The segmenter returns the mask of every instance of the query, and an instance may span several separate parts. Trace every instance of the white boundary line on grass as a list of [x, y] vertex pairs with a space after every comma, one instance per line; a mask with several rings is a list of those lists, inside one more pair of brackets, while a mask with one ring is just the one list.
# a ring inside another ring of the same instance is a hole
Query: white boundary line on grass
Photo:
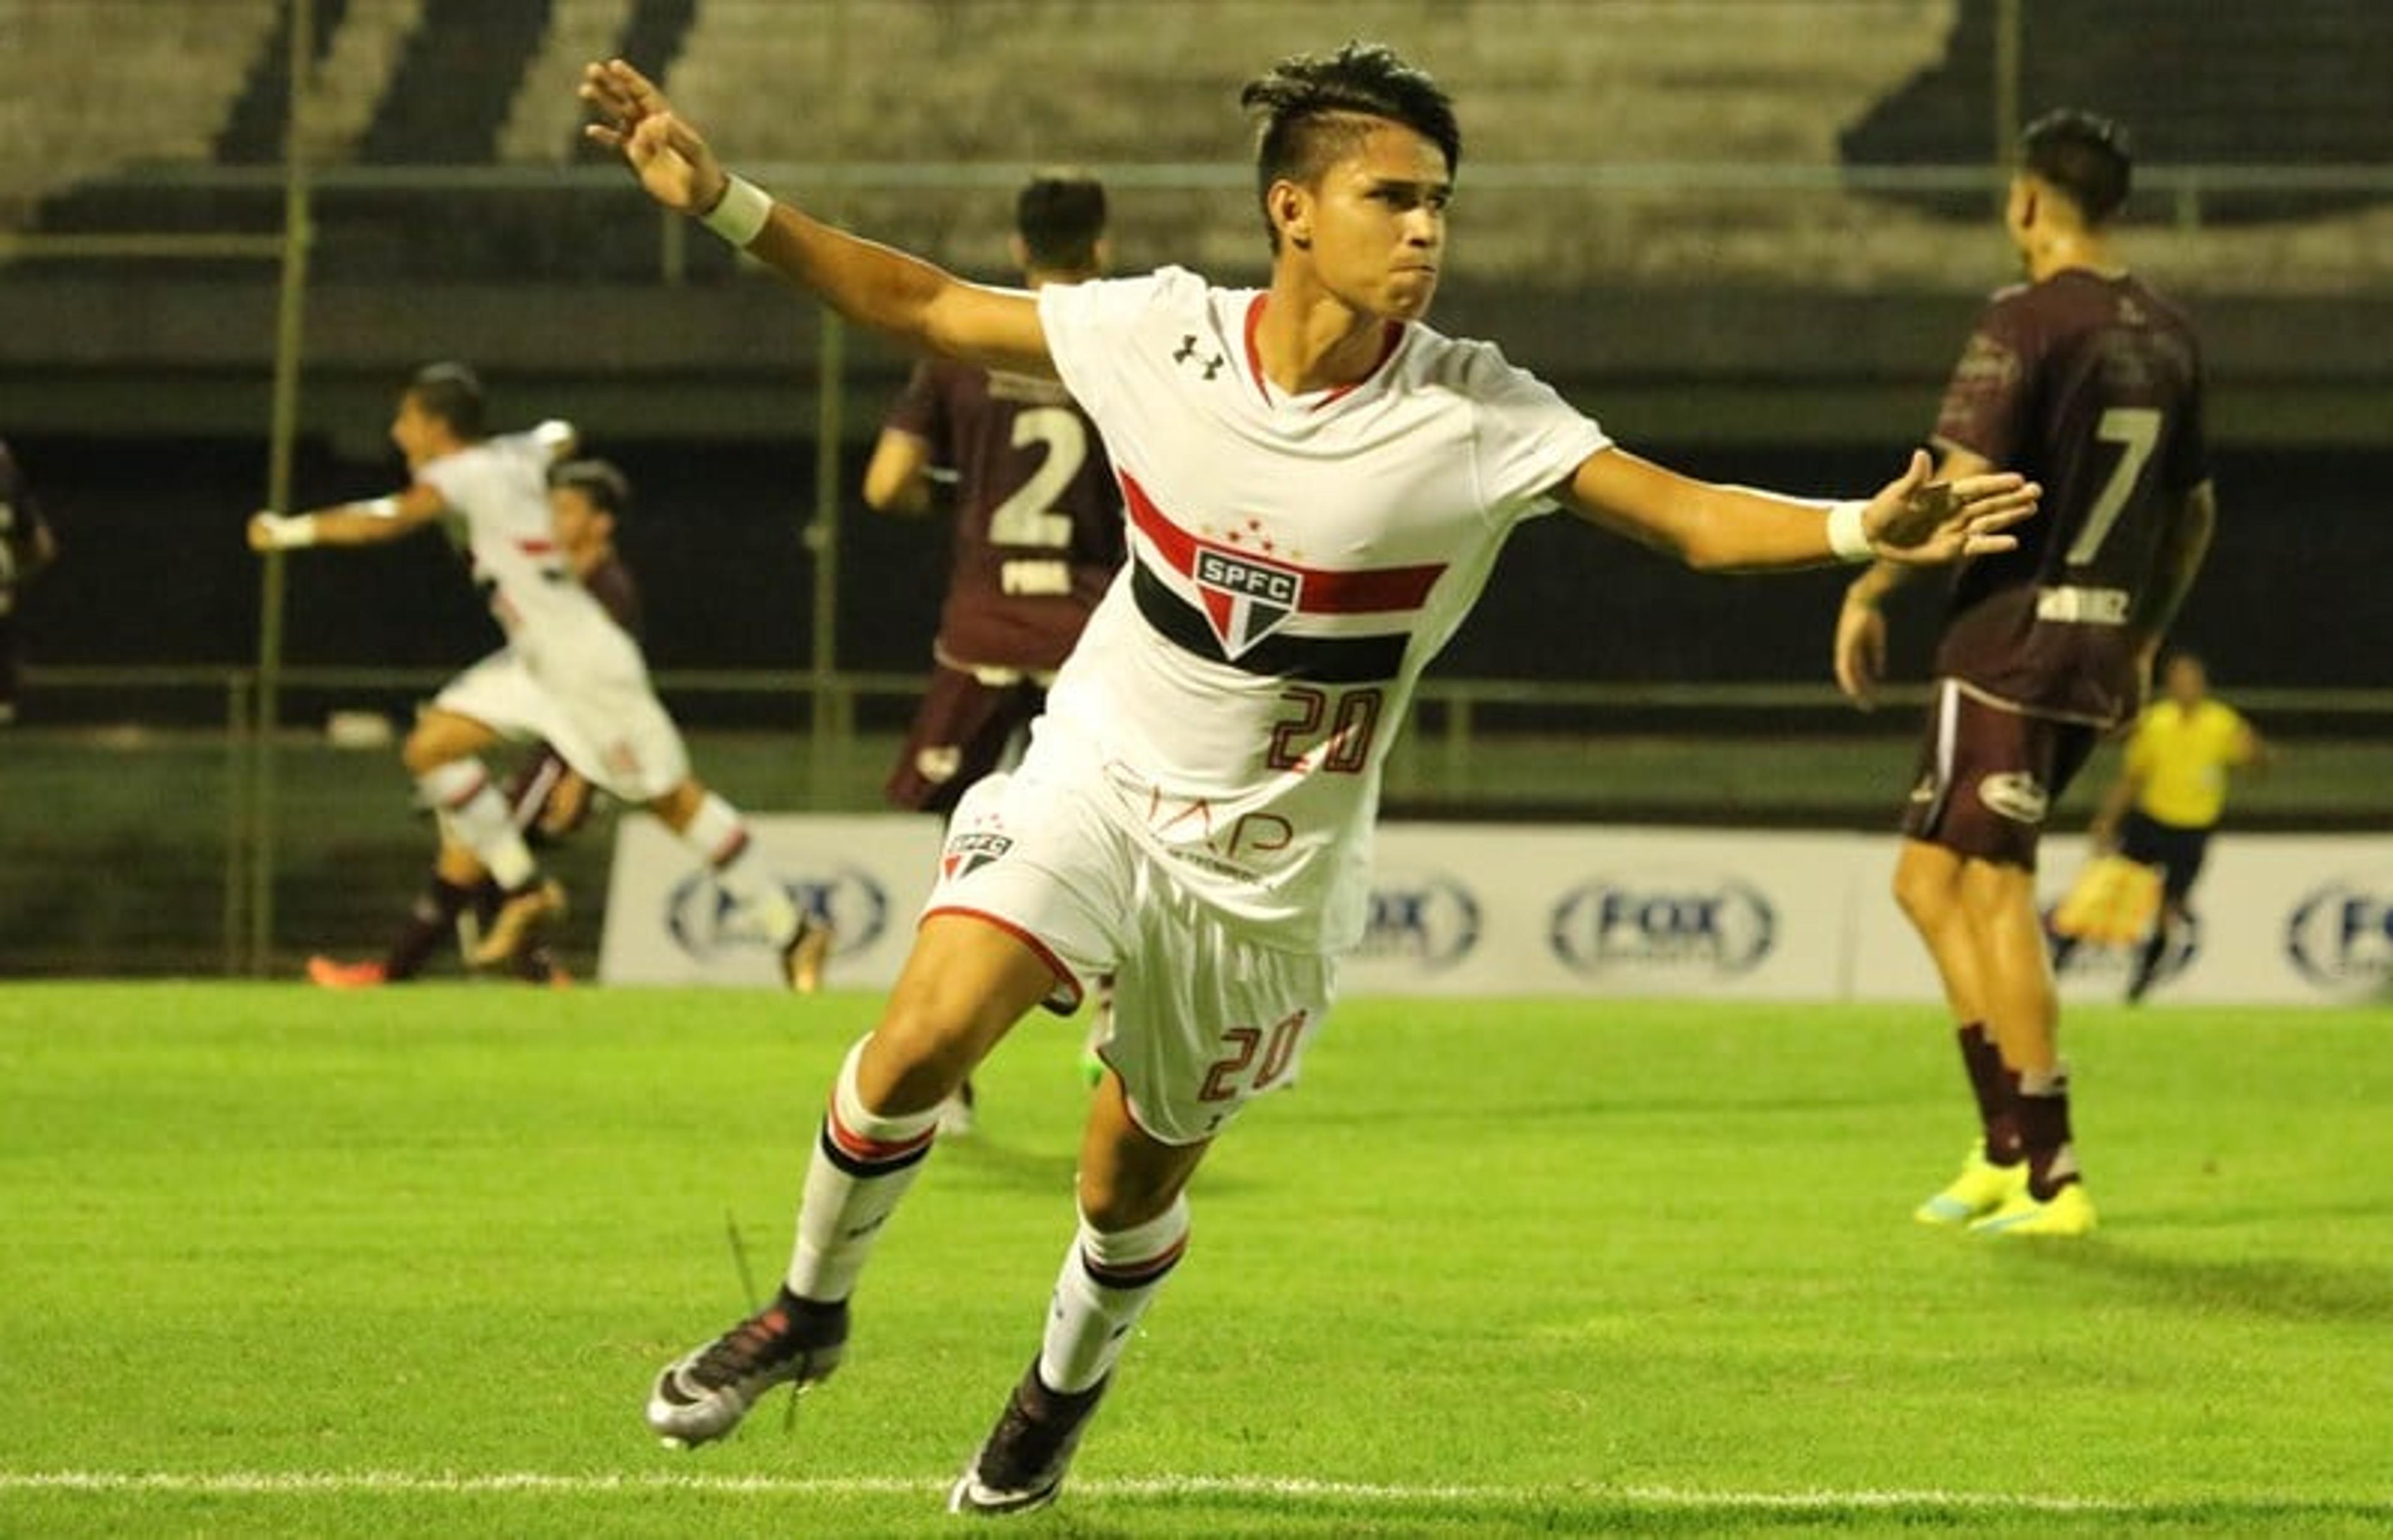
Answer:
[[[1092, 1496], [1220, 1495], [1441, 1505], [1479, 1504], [1515, 1506], [1574, 1500], [1678, 1510], [1827, 1511], [1841, 1509], [1955, 1508], [1992, 1513], [2134, 1513], [2210, 1503], [2259, 1510], [2311, 1507], [2316, 1500], [2286, 1496], [2236, 1497], [2190, 1495], [2165, 1501], [1925, 1489], [1906, 1490], [1708, 1491], [1660, 1486], [1487, 1486], [1353, 1482], [1298, 1478], [1159, 1476], [1089, 1480], [1073, 1482], [1074, 1491]], [[364, 1471], [179, 1473], [65, 1469], [0, 1472], [0, 1490], [243, 1495], [339, 1493], [449, 1494], [518, 1492], [582, 1496], [619, 1493], [693, 1493], [843, 1496], [939, 1494], [946, 1482], [903, 1477], [795, 1478], [734, 1474], [496, 1472], [475, 1474]]]

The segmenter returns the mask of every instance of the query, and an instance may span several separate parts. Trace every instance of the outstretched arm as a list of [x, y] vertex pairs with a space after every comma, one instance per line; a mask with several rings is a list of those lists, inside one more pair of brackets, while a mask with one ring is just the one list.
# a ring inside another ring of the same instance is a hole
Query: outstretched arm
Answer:
[[700, 218], [725, 238], [816, 295], [850, 320], [885, 333], [910, 346], [987, 367], [1053, 376], [1035, 301], [1027, 293], [970, 283], [910, 254], [835, 230], [727, 173], [694, 126], [677, 116], [656, 85], [628, 63], [616, 59], [586, 66], [579, 95], [600, 117], [584, 130], [591, 140], [621, 151], [650, 197], [664, 206]]
[[2013, 473], [1981, 475], [1948, 482], [1930, 482], [1928, 455], [1916, 451], [1908, 469], [1868, 500], [1832, 504], [1688, 478], [1615, 447], [1591, 455], [1554, 495], [1580, 517], [1658, 549], [1702, 571], [1759, 571], [1789, 569], [1876, 557], [1909, 565], [1931, 565], [2013, 548], [2017, 538], [2003, 531], [2033, 514], [2040, 489]]
[[246, 529], [250, 549], [258, 553], [316, 545], [364, 545], [399, 539], [439, 517], [447, 506], [438, 490], [418, 482], [398, 495], [333, 506], [291, 516], [266, 511], [253, 516]]

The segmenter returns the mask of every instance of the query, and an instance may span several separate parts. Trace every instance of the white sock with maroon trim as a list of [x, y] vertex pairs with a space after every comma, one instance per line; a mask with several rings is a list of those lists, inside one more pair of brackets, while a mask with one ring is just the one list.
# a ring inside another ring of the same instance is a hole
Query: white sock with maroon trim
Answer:
[[856, 1077], [865, 1039], [859, 1039], [843, 1064], [808, 1168], [786, 1282], [792, 1294], [820, 1303], [833, 1303], [850, 1295], [878, 1233], [913, 1181], [937, 1134], [938, 1108], [902, 1116], [885, 1116], [866, 1111], [857, 1091]]
[[798, 933], [800, 913], [780, 883], [752, 857], [753, 841], [740, 813], [717, 793], [706, 792], [695, 816], [676, 836], [707, 864], [713, 881], [740, 911], [752, 919], [760, 934], [777, 946], [785, 945]]
[[1190, 1227], [1189, 1207], [1183, 1194], [1161, 1216], [1131, 1229], [1108, 1233], [1096, 1231], [1084, 1217], [1059, 1274], [1037, 1365], [1040, 1378], [1049, 1389], [1067, 1394], [1090, 1390], [1111, 1371], [1131, 1330], [1183, 1253]]
[[512, 893], [524, 887], [537, 873], [537, 865], [513, 818], [505, 800], [479, 759], [469, 757], [442, 763], [415, 777], [419, 793], [462, 843], [471, 850], [503, 891]]

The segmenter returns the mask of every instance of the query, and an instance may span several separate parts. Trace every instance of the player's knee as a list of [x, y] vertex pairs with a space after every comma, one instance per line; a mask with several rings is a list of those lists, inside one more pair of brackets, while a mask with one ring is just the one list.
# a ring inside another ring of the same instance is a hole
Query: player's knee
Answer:
[[893, 1000], [872, 1035], [861, 1070], [864, 1083], [859, 1088], [869, 1107], [884, 1112], [935, 1104], [966, 1078], [985, 1050], [981, 1034], [973, 1020], [922, 1004]]

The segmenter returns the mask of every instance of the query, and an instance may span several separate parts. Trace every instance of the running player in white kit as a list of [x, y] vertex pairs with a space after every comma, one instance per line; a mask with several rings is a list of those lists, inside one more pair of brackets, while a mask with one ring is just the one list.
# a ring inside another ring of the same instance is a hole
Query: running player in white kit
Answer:
[[739, 812], [693, 777], [679, 732], [655, 696], [639, 646], [573, 575], [555, 535], [546, 478], [550, 463], [576, 444], [570, 425], [551, 421], [526, 434], [485, 436], [483, 388], [465, 366], [443, 362], [421, 369], [402, 394], [389, 432], [414, 477], [400, 493], [294, 516], [260, 513], [249, 524], [253, 550], [380, 543], [445, 519], [455, 526], [506, 644], [451, 682], [420, 714], [402, 749], [402, 760], [449, 837], [470, 849], [507, 895], [473, 958], [480, 965], [503, 960], [563, 906], [562, 888], [543, 875], [481, 754], [503, 739], [546, 739], [580, 775], [624, 803], [647, 807], [698, 855], [751, 929], [779, 954], [786, 981], [802, 991], [817, 988], [830, 936], [825, 924], [799, 909], [778, 881], [749, 857], [753, 844]]
[[1258, 178], [1275, 260], [1267, 291], [1224, 292], [1183, 270], [1022, 293], [986, 288], [820, 224], [727, 174], [647, 80], [618, 60], [584, 73], [596, 141], [621, 149], [647, 189], [861, 322], [920, 348], [990, 368], [1058, 376], [1103, 431], [1129, 506], [1131, 558], [1063, 668], [1021, 767], [976, 785], [957, 811], [912, 952], [882, 1019], [840, 1071], [805, 1184], [792, 1262], [775, 1302], [659, 1375], [647, 1416], [660, 1436], [687, 1444], [722, 1436], [773, 1385], [820, 1381], [844, 1351], [848, 1297], [875, 1236], [927, 1154], [940, 1101], [1031, 1007], [1070, 1009], [1094, 973], [1118, 974], [1115, 1024], [1079, 1155], [1079, 1232], [1065, 1257], [1039, 1352], [949, 1495], [956, 1511], [1012, 1513], [1051, 1502], [1131, 1327], [1181, 1256], [1189, 1230], [1184, 1187], [1211, 1140], [1251, 1097], [1290, 1084], [1332, 1001], [1337, 956], [1360, 939], [1380, 771], [1418, 674], [1469, 609], [1513, 524], [1556, 506], [1706, 568], [1792, 568], [1881, 555], [1925, 562], [2007, 548], [2036, 491], [2011, 475], [1929, 487], [1925, 455], [1870, 501], [1826, 504], [1691, 481], [1634, 456], [1490, 345], [1447, 339], [1421, 324], [1435, 287], [1460, 139], [1449, 103], [1432, 80], [1379, 46], [1350, 45], [1334, 56], [1288, 59], [1244, 94], [1262, 124]]

